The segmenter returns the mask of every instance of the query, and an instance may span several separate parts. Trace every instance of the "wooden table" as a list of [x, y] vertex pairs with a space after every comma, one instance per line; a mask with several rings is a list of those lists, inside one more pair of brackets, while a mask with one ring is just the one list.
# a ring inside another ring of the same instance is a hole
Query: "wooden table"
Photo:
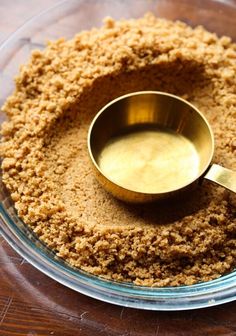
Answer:
[[[89, 335], [158, 336], [202, 336], [206, 335], [217, 336], [236, 336], [236, 302], [212, 308], [183, 312], [153, 312], [124, 308], [104, 303], [79, 294], [55, 282], [34, 268], [13, 250], [1, 236], [0, 239], [0, 336], [21, 335], [33, 336], [40, 335], [55, 335], [60, 336]], [[0, 43], [13, 31], [27, 19], [41, 10], [58, 2], [58, 0], [0, 0]]]

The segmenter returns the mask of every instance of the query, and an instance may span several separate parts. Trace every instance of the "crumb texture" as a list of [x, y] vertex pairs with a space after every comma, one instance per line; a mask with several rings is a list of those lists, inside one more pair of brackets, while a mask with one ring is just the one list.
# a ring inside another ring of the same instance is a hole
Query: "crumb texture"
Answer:
[[227, 37], [220, 38], [201, 27], [192, 28], [181, 22], [172, 22], [148, 14], [141, 19], [117, 21], [107, 19], [102, 28], [81, 32], [68, 42], [62, 39], [48, 44], [44, 51], [34, 51], [28, 63], [22, 66], [16, 80], [15, 91], [2, 106], [9, 119], [2, 124], [0, 152], [3, 157], [2, 167], [3, 181], [10, 193], [19, 215], [46, 244], [70, 264], [93, 274], [106, 278], [149, 286], [168, 286], [189, 285], [202, 281], [207, 281], [229, 272], [235, 267], [236, 241], [235, 200], [232, 194], [205, 181], [191, 196], [179, 203], [139, 205], [129, 205], [116, 200], [103, 190], [94, 178], [87, 151], [87, 133], [90, 122], [99, 109], [110, 100], [123, 94], [140, 90], [159, 90], [179, 95], [197, 106], [207, 118], [213, 128], [216, 146], [214, 161], [235, 170], [236, 68], [236, 45]]

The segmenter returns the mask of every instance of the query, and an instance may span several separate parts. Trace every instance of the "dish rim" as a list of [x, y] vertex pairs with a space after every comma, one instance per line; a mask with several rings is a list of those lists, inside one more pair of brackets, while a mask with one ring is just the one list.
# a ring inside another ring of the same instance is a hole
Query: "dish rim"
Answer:
[[[37, 239], [37, 245], [31, 240], [32, 234], [28, 226], [18, 219], [30, 235], [25, 234], [14, 220], [5, 205], [5, 200], [0, 202], [0, 232], [13, 249], [17, 252], [31, 264], [45, 274], [60, 283], [80, 293], [102, 301], [122, 306], [141, 309], [165, 311], [174, 311], [187, 310], [214, 306], [236, 300], [236, 271], [230, 273], [214, 280], [189, 286], [153, 288], [138, 286], [131, 284], [118, 283], [106, 280], [73, 268], [58, 258], [52, 257], [53, 253], [51, 252], [47, 254], [42, 242]], [[32, 17], [23, 24], [2, 43], [0, 47], [1, 52], [16, 40], [19, 35], [33, 24], [42, 17], [49, 14], [55, 9], [69, 4], [74, 1], [64, 0]], [[231, 3], [227, 3], [228, 7], [236, 6]], [[9, 207], [12, 214], [13, 208]]]

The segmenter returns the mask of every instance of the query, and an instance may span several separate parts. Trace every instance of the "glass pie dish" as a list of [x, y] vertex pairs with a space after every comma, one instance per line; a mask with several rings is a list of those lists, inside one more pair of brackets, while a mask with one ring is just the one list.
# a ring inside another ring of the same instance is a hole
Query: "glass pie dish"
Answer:
[[[184, 0], [178, 1], [158, 0], [154, 1], [138, 0], [121, 1], [117, 0], [69, 0], [63, 2], [31, 19], [17, 31], [1, 46], [0, 61], [1, 80], [0, 89], [0, 104], [2, 105], [6, 98], [14, 89], [13, 79], [18, 71], [19, 66], [27, 61], [32, 49], [44, 49], [46, 40], [52, 40], [60, 37], [71, 38], [80, 31], [101, 25], [104, 16], [110, 16], [115, 19], [126, 18], [138, 18], [148, 11], [152, 12], [157, 16], [175, 20], [178, 19], [184, 21], [192, 26], [202, 25], [211, 31], [215, 32], [219, 35], [227, 35], [236, 41], [236, 34], [234, 30], [234, 24], [236, 17], [236, 4], [233, 0], [225, 2], [209, 0], [202, 2], [200, 8], [198, 0], [190, 1]], [[215, 280], [190, 286], [155, 288], [137, 286], [127, 283], [120, 283], [101, 279], [72, 267], [60, 259], [37, 238], [28, 226], [20, 220], [8, 193], [1, 182], [1, 197], [0, 208], [1, 226], [0, 231], [4, 237], [14, 249], [33, 265], [47, 275], [66, 286], [91, 297], [107, 302], [128, 307], [155, 310], [185, 310], [212, 306], [236, 300], [236, 271], [230, 273]], [[1, 123], [6, 117], [1, 114]]]

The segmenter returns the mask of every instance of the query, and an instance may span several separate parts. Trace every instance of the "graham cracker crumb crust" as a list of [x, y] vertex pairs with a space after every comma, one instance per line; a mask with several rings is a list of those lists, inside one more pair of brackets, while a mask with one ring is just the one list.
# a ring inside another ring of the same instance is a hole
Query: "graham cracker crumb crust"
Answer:
[[231, 169], [235, 168], [236, 70], [236, 45], [227, 37], [219, 37], [200, 26], [193, 28], [183, 23], [156, 18], [151, 14], [147, 14], [143, 18], [117, 21], [107, 17], [103, 27], [81, 32], [69, 41], [62, 39], [49, 43], [44, 51], [34, 50], [28, 63], [22, 66], [16, 81], [15, 91], [2, 106], [9, 119], [2, 124], [0, 152], [4, 159], [2, 163], [3, 181], [10, 193], [19, 215], [46, 244], [70, 264], [100, 277], [148, 286], [169, 286], [188, 285], [213, 279], [233, 270], [235, 266], [236, 242], [235, 200], [232, 194], [219, 187], [206, 182], [184, 201], [174, 204], [129, 205], [116, 200], [102, 189], [94, 177], [87, 150], [87, 133], [91, 120], [101, 107], [114, 98], [133, 91], [146, 90], [166, 91], [183, 97], [200, 109], [213, 127], [216, 145], [214, 161]]

